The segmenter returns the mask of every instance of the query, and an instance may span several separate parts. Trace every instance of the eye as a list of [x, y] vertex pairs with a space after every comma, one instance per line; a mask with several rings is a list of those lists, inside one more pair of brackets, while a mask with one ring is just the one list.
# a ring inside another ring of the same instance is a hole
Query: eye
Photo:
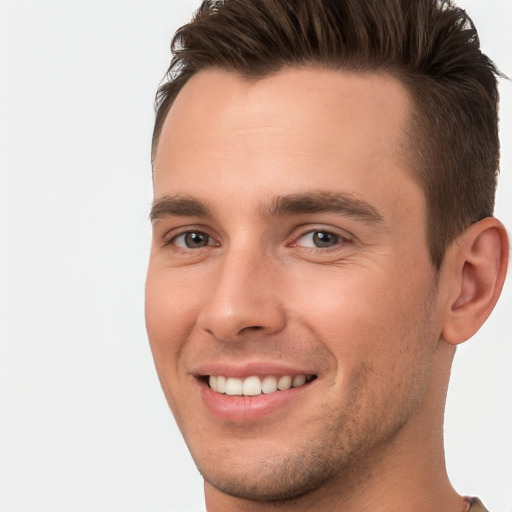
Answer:
[[197, 249], [209, 246], [216, 246], [217, 244], [215, 240], [212, 237], [205, 233], [200, 231], [189, 231], [172, 238], [169, 242], [180, 248], [187, 249]]
[[329, 248], [334, 247], [344, 240], [342, 236], [325, 230], [312, 230], [299, 237], [293, 245], [302, 247], [311, 248]]

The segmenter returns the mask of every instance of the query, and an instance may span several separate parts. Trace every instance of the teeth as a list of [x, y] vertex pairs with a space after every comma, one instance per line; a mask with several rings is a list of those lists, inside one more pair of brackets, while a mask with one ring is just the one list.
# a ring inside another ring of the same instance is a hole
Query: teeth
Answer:
[[233, 396], [256, 396], [264, 393], [266, 394], [278, 391], [284, 391], [294, 387], [298, 387], [303, 385], [311, 380], [312, 376], [300, 375], [293, 376], [287, 375], [278, 377], [274, 376], [265, 376], [262, 381], [259, 376], [252, 376], [242, 379], [232, 377], [218, 376], [209, 376], [209, 384], [211, 389], [216, 392]]
[[271, 393], [277, 391], [277, 378], [273, 376], [268, 376], [266, 377], [265, 377], [261, 385], [261, 389], [263, 393]]
[[246, 396], [255, 396], [261, 394], [262, 390], [261, 389], [261, 384], [260, 380], [257, 376], [253, 376], [247, 378], [243, 381], [242, 394]]
[[215, 389], [220, 393], [225, 393], [226, 391], [226, 381], [227, 381], [226, 377], [222, 376], [217, 376], [216, 379], [216, 387]]
[[235, 378], [228, 378], [226, 382], [226, 387], [225, 392], [226, 394], [231, 396], [238, 395], [242, 395], [243, 387], [243, 383], [241, 379]]
[[290, 376], [283, 376], [279, 378], [277, 385], [278, 389], [282, 391], [286, 390], [291, 388], [292, 384], [292, 377]]
[[292, 387], [298, 387], [303, 385], [306, 381], [306, 376], [304, 375], [299, 375], [294, 377], [292, 383]]

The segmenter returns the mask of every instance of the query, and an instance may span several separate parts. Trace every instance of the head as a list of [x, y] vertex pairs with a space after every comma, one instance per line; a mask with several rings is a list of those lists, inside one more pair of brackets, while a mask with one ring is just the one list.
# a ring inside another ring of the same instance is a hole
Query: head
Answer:
[[153, 145], [154, 201], [152, 212], [153, 243], [146, 290], [146, 315], [149, 338], [162, 387], [192, 454], [206, 481], [207, 493], [259, 503], [353, 494], [356, 487], [369, 497], [377, 479], [389, 478], [438, 482], [443, 471], [442, 418], [453, 347], [473, 334], [491, 311], [503, 283], [507, 252], [505, 231], [491, 216], [498, 156], [495, 69], [479, 51], [476, 33], [464, 13], [447, 2], [396, 0], [229, 0], [203, 3], [193, 22], [178, 31], [169, 82], [160, 87]]
[[219, 69], [231, 71], [249, 80], [258, 80], [289, 66], [313, 66], [356, 72], [371, 71], [384, 72], [395, 77], [407, 88], [415, 107], [409, 120], [407, 148], [414, 163], [414, 177], [423, 189], [427, 200], [427, 240], [433, 264], [439, 269], [445, 249], [466, 227], [479, 220], [492, 215], [499, 159], [497, 70], [494, 65], [480, 50], [477, 32], [470, 18], [449, 0], [412, 1], [408, 0], [364, 1], [310, 0], [291, 1], [209, 0], [203, 2], [192, 22], [178, 30], [171, 45], [175, 54], [168, 72], [169, 79], [157, 92], [157, 112], [152, 145], [153, 160], [165, 118], [178, 93], [191, 77], [200, 70]]

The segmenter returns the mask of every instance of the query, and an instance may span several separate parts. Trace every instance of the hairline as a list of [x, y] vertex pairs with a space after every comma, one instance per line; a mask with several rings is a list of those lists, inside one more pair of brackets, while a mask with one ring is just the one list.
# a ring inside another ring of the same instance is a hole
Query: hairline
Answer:
[[[338, 64], [311, 60], [298, 63], [285, 63], [269, 71], [250, 74], [228, 66], [212, 65], [188, 71], [186, 77], [182, 74], [169, 82], [176, 83], [183, 81], [172, 96], [167, 96], [162, 103], [156, 105], [156, 110], [161, 124], [155, 127], [152, 139], [151, 156], [151, 163], [154, 164], [155, 159], [164, 123], [179, 94], [193, 77], [199, 73], [216, 70], [229, 73], [249, 83], [256, 83], [272, 77], [285, 70], [300, 70], [307, 69], [320, 71], [325, 70], [355, 75], [383, 75], [395, 79], [406, 90], [413, 107], [419, 109], [412, 90], [404, 77], [404, 73], [397, 67], [378, 65], [360, 65], [348, 63]], [[163, 106], [166, 110], [160, 112]]]
[[[299, 70], [303, 69], [318, 70], [328, 70], [346, 74], [384, 76], [394, 79], [403, 89], [407, 95], [409, 103], [408, 115], [400, 130], [402, 136], [397, 142], [396, 155], [410, 172], [409, 174], [422, 190], [425, 201], [424, 230], [431, 261], [435, 270], [439, 272], [447, 247], [447, 243], [440, 251], [433, 244], [433, 235], [430, 221], [433, 215], [432, 208], [428, 195], [429, 182], [426, 176], [426, 170], [428, 157], [422, 155], [425, 142], [429, 137], [428, 128], [422, 120], [424, 109], [414, 90], [411, 74], [397, 66], [373, 65], [359, 65], [355, 63], [347, 63], [337, 64], [315, 60], [298, 63], [285, 63], [269, 71], [250, 74], [228, 66], [212, 65], [188, 71], [187, 76], [179, 75], [173, 82], [182, 79], [183, 83], [176, 90], [172, 96], [167, 96], [161, 104], [157, 106], [157, 113], [165, 104], [165, 111], [161, 111], [160, 123], [155, 127], [152, 143], [151, 163], [153, 173], [156, 156], [164, 124], [179, 94], [193, 77], [199, 73], [210, 71], [224, 71], [250, 83], [256, 83], [269, 78], [285, 70]], [[423, 75], [415, 74], [416, 79], [426, 79]], [[427, 146], [431, 146], [431, 141], [427, 140]]]

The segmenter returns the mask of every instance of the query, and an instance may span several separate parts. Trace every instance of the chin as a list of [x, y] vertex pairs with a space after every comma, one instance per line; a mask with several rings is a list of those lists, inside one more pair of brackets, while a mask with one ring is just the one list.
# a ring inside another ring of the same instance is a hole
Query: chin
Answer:
[[229, 468], [223, 469], [205, 470], [198, 466], [205, 481], [213, 487], [224, 494], [241, 499], [259, 502], [267, 502], [288, 501], [299, 498], [325, 485], [333, 479], [335, 473], [330, 465], [317, 457], [315, 465], [305, 463], [301, 456], [292, 459], [283, 457], [277, 460], [254, 463], [251, 467], [247, 467], [245, 461], [242, 467], [233, 462]]
[[329, 433], [325, 433], [316, 441], [310, 440], [301, 447], [296, 446], [278, 449], [274, 446], [264, 447], [252, 453], [244, 451], [243, 443], [217, 457], [212, 457], [207, 460], [192, 454], [198, 468], [206, 483], [222, 493], [236, 498], [258, 502], [267, 502], [290, 501], [304, 496], [318, 490], [342, 481], [345, 473], [346, 459], [334, 440], [326, 442]]

